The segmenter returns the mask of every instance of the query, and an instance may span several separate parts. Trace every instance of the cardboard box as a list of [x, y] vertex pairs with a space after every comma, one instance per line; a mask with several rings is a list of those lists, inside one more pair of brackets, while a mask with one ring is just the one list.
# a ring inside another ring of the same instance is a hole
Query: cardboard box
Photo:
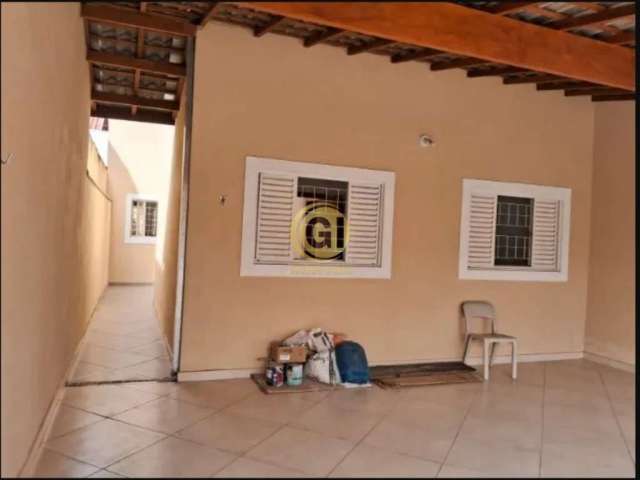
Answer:
[[306, 362], [307, 350], [306, 346], [283, 346], [277, 343], [273, 343], [271, 346], [270, 358], [274, 361], [280, 363], [302, 363]]

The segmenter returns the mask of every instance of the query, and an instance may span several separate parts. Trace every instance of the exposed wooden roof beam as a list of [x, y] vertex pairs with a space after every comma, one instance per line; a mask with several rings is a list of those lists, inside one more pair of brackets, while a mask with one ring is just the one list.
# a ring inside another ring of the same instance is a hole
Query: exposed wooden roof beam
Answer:
[[517, 67], [511, 67], [508, 66], [504, 67], [496, 68], [488, 70], [473, 70], [467, 71], [467, 77], [472, 78], [484, 77], [493, 76], [498, 76], [528, 72], [529, 70]]
[[361, 53], [374, 50], [397, 42], [385, 39], [377, 39], [370, 43], [358, 46], [349, 46], [347, 50], [347, 54], [350, 55], [360, 54]]
[[[426, 2], [412, 3], [370, 2], [366, 3], [352, 2], [238, 2], [238, 5], [299, 20], [357, 32], [395, 42], [411, 44], [494, 62], [580, 80], [593, 82], [630, 90], [635, 89], [635, 53], [630, 49], [485, 12], [449, 2]], [[624, 7], [620, 7], [617, 12], [621, 14]]]
[[635, 15], [635, 4], [636, 3], [614, 8], [608, 8], [599, 12], [580, 16], [567, 18], [564, 20], [552, 24], [551, 27], [558, 30], [568, 30], [579, 27], [589, 26], [621, 18]]
[[120, 108], [107, 105], [97, 105], [95, 111], [92, 112], [92, 116], [97, 117], [125, 120], [172, 125], [175, 123], [170, 112], [140, 110], [134, 115], [127, 111]]
[[615, 95], [619, 95], [628, 93], [629, 92], [619, 89], [605, 89], [594, 88], [590, 89], [571, 89], [565, 90], [565, 96], [571, 96], [594, 95], [608, 95], [606, 96]]
[[527, 7], [535, 5], [540, 2], [524, 2], [504, 1], [506, 2], [501, 2], [501, 4], [487, 11], [493, 14], [504, 15], [508, 14], [513, 12], [522, 10]]
[[536, 83], [538, 84], [552, 82], [556, 82], [564, 80], [564, 78], [553, 75], [546, 75], [533, 75], [517, 77], [509, 77], [503, 79], [503, 84], [509, 85], [514, 84], [519, 84]]
[[628, 94], [612, 95], [592, 95], [592, 102], [609, 101], [619, 101], [632, 100], [636, 100], [636, 96], [632, 93], [626, 93]]
[[598, 12], [603, 10], [607, 8], [594, 2], [570, 2], [571, 4], [581, 8], [595, 12]]
[[332, 39], [344, 33], [344, 30], [329, 27], [323, 32], [318, 33], [304, 39], [303, 43], [304, 47], [310, 47], [322, 42]]
[[186, 76], [186, 69], [184, 66], [162, 62], [156, 62], [146, 59], [140, 59], [123, 55], [112, 54], [103, 52], [88, 51], [87, 56], [87, 60], [92, 63], [102, 64], [129, 68], [168, 75], [179, 76]]
[[215, 14], [220, 2], [211, 2], [211, 6], [207, 13], [206, 13], [198, 26], [200, 28], [204, 27], [213, 17]]
[[97, 102], [108, 103], [149, 108], [168, 110], [179, 110], [179, 102], [173, 101], [152, 99], [148, 98], [131, 95], [123, 95], [112, 93], [93, 91], [91, 97], [91, 99]]
[[142, 28], [168, 34], [184, 36], [191, 36], [195, 34], [197, 26], [186, 22], [178, 21], [166, 17], [105, 5], [98, 5], [87, 3], [83, 3], [81, 13], [83, 17], [93, 21], [103, 22], [135, 28]]
[[278, 15], [274, 15], [265, 25], [254, 28], [253, 32], [255, 37], [260, 37], [267, 33], [287, 19], [285, 17]]
[[474, 58], [461, 58], [448, 61], [437, 62], [430, 64], [430, 69], [433, 71], [439, 71], [457, 68], [467, 67], [487, 64], [488, 63], [492, 63], [485, 60]]
[[442, 54], [443, 52], [427, 48], [422, 50], [417, 51], [410, 54], [395, 54], [390, 57], [391, 63], [399, 63], [416, 60], [423, 59], [427, 59]]

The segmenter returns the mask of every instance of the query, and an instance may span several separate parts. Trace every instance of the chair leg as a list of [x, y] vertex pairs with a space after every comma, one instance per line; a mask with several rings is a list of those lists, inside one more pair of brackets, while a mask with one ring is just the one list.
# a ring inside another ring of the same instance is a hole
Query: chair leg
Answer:
[[468, 334], [465, 340], [465, 344], [463, 356], [463, 363], [466, 364], [466, 361], [469, 347], [471, 338], [470, 334], [469, 336]]
[[491, 345], [490, 358], [489, 362], [489, 366], [491, 366], [493, 364], [494, 354], [496, 346], [496, 342], [492, 342]]
[[483, 356], [484, 376], [484, 380], [489, 380], [489, 350], [488, 352], [489, 343], [486, 339], [483, 343], [484, 343], [483, 348]]
[[517, 378], [517, 345], [516, 341], [512, 341], [512, 378], [515, 379]]

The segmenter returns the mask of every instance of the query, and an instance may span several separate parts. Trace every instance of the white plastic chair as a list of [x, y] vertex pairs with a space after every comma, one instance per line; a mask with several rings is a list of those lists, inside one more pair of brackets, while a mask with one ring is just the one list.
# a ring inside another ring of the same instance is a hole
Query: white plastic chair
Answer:
[[[495, 328], [495, 311], [493, 307], [489, 302], [481, 301], [467, 301], [462, 303], [462, 309], [465, 321], [465, 346], [463, 358], [463, 363], [466, 363], [467, 354], [471, 340], [481, 340], [483, 343], [483, 355], [484, 377], [485, 381], [489, 379], [489, 368], [492, 363], [496, 344], [499, 343], [511, 343], [512, 347], [512, 378], [517, 379], [517, 339], [512, 336], [496, 333]], [[482, 333], [472, 332], [471, 325], [473, 319], [477, 319], [490, 323], [490, 333]], [[489, 347], [491, 347], [491, 351], [489, 356]]]

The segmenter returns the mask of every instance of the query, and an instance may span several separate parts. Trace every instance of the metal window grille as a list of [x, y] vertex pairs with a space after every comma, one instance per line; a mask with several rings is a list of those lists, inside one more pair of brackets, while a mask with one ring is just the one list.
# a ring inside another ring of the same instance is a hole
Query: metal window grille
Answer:
[[498, 196], [495, 235], [495, 265], [508, 266], [530, 266], [531, 261], [532, 218], [533, 200], [528, 198]]
[[[313, 178], [299, 177], [297, 194], [298, 198], [303, 199], [302, 208], [314, 203], [319, 203], [335, 208], [346, 217], [347, 209], [348, 187], [348, 182]], [[336, 226], [337, 240], [338, 245], [344, 248], [345, 238], [345, 224]], [[344, 251], [331, 260], [345, 261]], [[312, 240], [308, 236], [307, 241]], [[307, 254], [304, 258], [310, 258]]]
[[131, 207], [131, 214], [130, 235], [133, 237], [156, 237], [157, 233], [157, 201], [133, 200]]

